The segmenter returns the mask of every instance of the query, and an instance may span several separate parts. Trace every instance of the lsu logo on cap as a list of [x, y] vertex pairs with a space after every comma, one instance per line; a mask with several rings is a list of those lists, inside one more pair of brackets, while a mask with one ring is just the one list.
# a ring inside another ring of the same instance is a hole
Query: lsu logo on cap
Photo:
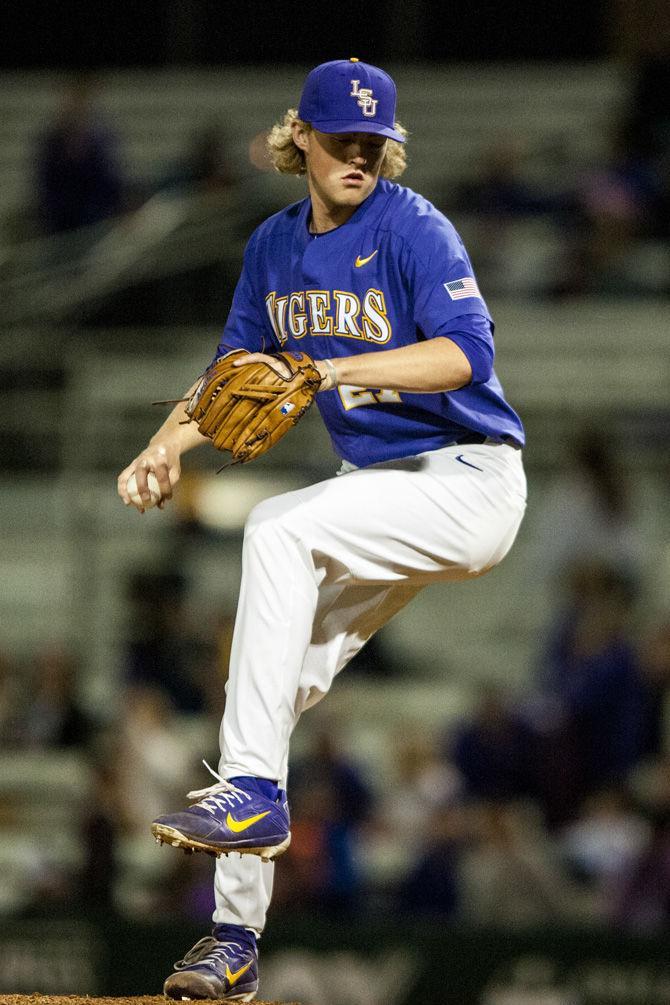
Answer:
[[352, 89], [349, 95], [358, 99], [357, 104], [362, 110], [364, 115], [368, 117], [375, 117], [378, 99], [373, 99], [373, 90], [370, 88], [359, 89], [360, 80], [351, 79]]

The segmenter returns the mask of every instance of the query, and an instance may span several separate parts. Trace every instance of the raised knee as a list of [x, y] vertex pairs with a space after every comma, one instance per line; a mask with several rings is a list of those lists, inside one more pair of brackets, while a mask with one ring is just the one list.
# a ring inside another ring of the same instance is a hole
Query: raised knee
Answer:
[[267, 499], [255, 505], [248, 515], [245, 526], [245, 534], [252, 532], [262, 526], [273, 517], [272, 499]]
[[254, 506], [248, 516], [245, 527], [245, 537], [260, 532], [276, 532], [288, 527], [294, 505], [290, 497], [295, 493], [286, 493], [284, 494], [266, 499]]

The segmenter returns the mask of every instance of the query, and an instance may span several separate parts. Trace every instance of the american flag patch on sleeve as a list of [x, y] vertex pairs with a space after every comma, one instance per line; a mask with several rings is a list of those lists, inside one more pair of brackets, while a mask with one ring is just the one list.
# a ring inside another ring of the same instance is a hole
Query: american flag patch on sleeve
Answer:
[[450, 297], [453, 301], [471, 297], [476, 297], [481, 298], [481, 294], [474, 278], [470, 276], [451, 281], [443, 284]]

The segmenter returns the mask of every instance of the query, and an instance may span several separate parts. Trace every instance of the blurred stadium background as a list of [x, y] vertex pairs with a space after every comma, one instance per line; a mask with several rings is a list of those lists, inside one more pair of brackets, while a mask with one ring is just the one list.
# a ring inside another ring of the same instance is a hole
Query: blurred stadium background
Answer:
[[262, 995], [316, 1005], [583, 1005], [670, 1003], [667, 933], [670, 920], [670, 510], [668, 489], [670, 430], [670, 11], [666, 0], [475, 1], [462, 10], [429, 0], [304, 5], [253, 0], [235, 8], [200, 0], [141, 4], [5, 4], [0, 14], [0, 497], [0, 992], [127, 994], [158, 992], [171, 963], [209, 928], [211, 863], [156, 849], [147, 823], [203, 780], [199, 757], [215, 758], [245, 514], [262, 497], [333, 474], [336, 460], [316, 414], [262, 462], [216, 476], [215, 454], [189, 457], [179, 495], [163, 514], [127, 512], [115, 496], [115, 476], [143, 446], [163, 415], [150, 401], [177, 396], [208, 361], [225, 318], [247, 235], [269, 213], [304, 196], [301, 183], [269, 172], [263, 133], [295, 99], [308, 68], [323, 60], [354, 54], [390, 69], [399, 84], [399, 117], [412, 134], [405, 183], [431, 198], [460, 228], [497, 323], [498, 373], [528, 429], [529, 515], [506, 563], [480, 582], [428, 590], [368, 646], [295, 733], [292, 765], [294, 844], [277, 869], [277, 892], [263, 950]]

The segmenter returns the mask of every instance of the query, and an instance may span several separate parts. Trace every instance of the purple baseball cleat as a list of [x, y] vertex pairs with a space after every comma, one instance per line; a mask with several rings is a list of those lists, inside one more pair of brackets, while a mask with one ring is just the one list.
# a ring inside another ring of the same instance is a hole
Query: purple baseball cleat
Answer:
[[175, 1000], [196, 999], [222, 999], [227, 1001], [250, 1002], [255, 997], [258, 987], [258, 953], [255, 935], [250, 931], [238, 926], [220, 925], [215, 927], [213, 936], [206, 936], [193, 946], [181, 961], [174, 964], [175, 972], [166, 979], [163, 990], [166, 996]]
[[273, 787], [277, 797], [271, 798], [266, 794], [272, 783], [252, 777], [241, 777], [227, 782], [206, 765], [218, 781], [207, 788], [188, 793], [188, 798], [198, 800], [186, 810], [156, 818], [151, 828], [156, 840], [189, 851], [204, 852], [217, 856], [234, 852], [259, 855], [265, 862], [271, 860], [285, 852], [290, 843], [290, 820], [286, 792]]

